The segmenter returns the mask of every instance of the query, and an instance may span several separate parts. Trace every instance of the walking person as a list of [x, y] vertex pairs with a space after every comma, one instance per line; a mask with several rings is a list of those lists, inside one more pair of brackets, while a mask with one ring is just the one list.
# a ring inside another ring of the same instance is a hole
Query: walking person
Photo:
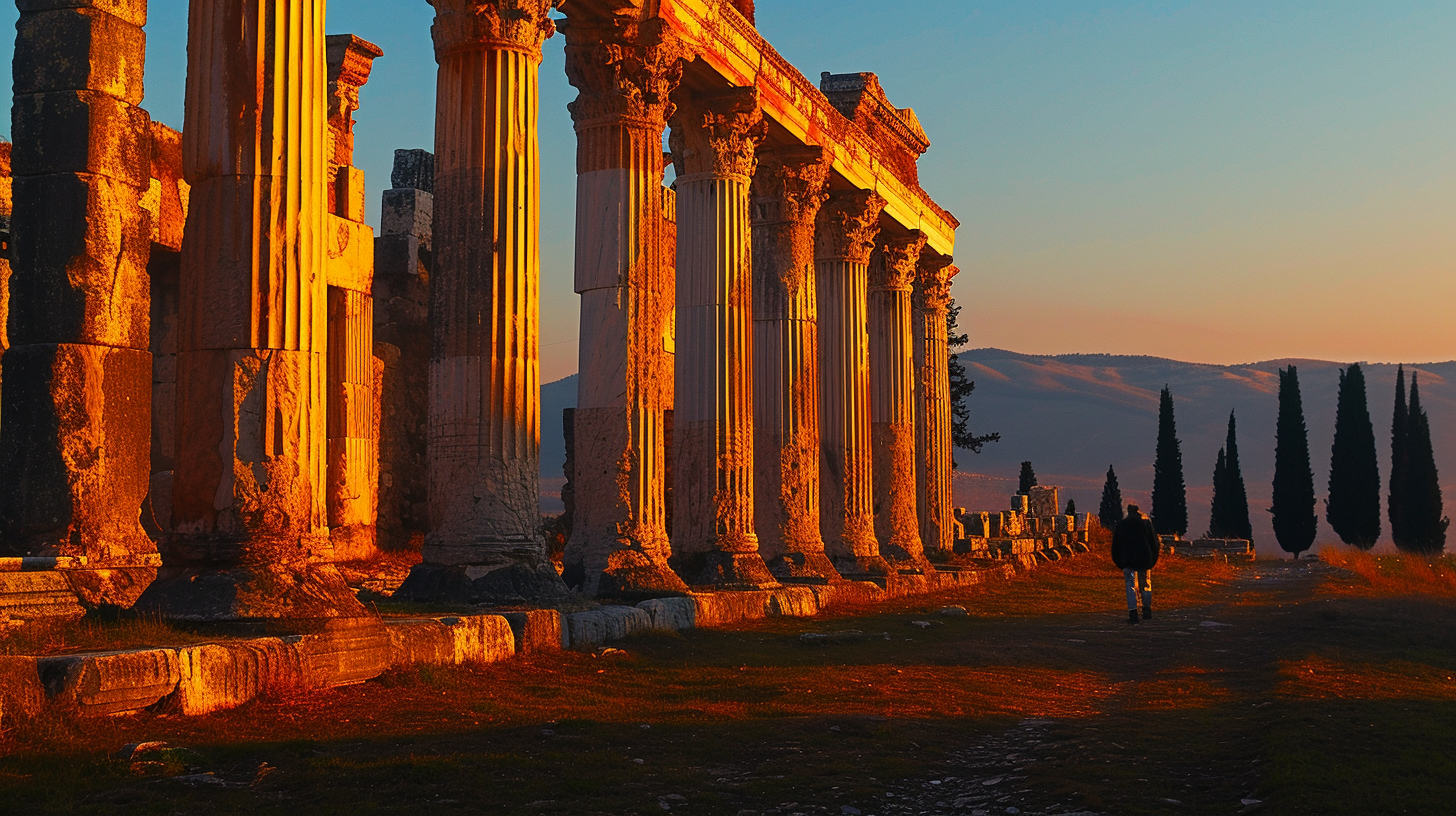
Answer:
[[1111, 552], [1114, 565], [1123, 570], [1128, 608], [1128, 624], [1139, 624], [1138, 607], [1138, 597], [1141, 592], [1142, 608], [1142, 620], [1152, 619], [1151, 605], [1152, 595], [1151, 572], [1157, 562], [1161, 547], [1161, 542], [1149, 517], [1141, 513], [1138, 506], [1129, 504], [1127, 508], [1127, 515], [1116, 524], [1113, 534]]

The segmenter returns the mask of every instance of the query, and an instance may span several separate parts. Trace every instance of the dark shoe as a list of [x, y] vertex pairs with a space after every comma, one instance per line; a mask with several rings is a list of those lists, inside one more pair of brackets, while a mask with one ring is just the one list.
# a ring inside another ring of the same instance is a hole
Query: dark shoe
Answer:
[[1136, 609], [1129, 610], [1128, 624], [1137, 624], [1140, 622], [1138, 617], [1138, 613]]
[[1142, 620], [1150, 620], [1153, 616], [1149, 605], [1144, 605], [1142, 608]]

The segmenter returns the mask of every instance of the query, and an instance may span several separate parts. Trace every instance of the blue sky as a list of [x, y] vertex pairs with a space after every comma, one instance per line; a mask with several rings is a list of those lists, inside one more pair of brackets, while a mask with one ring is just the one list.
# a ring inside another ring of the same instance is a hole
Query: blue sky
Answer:
[[[896, 105], [914, 107], [934, 145], [921, 162], [923, 185], [962, 221], [956, 256], [963, 271], [956, 290], [974, 344], [1031, 353], [1137, 352], [1220, 364], [1286, 357], [1421, 361], [1456, 359], [1456, 46], [1456, 4], [1445, 2], [1308, 2], [1225, 0], [1214, 2], [1040, 2], [758, 0], [759, 28], [781, 53], [812, 78], [822, 71], [875, 71]], [[356, 151], [377, 203], [395, 147], [432, 147], [434, 68], [429, 32], [432, 9], [422, 0], [333, 0], [329, 31], [356, 33], [385, 49], [362, 96]], [[543, 374], [548, 381], [575, 371], [576, 299], [571, 289], [575, 141], [565, 106], [575, 94], [564, 78], [560, 37], [548, 42], [542, 72], [543, 234]], [[146, 107], [161, 122], [180, 124], [185, 65], [186, 0], [151, 0]], [[0, 9], [0, 20], [14, 22], [14, 7]]]

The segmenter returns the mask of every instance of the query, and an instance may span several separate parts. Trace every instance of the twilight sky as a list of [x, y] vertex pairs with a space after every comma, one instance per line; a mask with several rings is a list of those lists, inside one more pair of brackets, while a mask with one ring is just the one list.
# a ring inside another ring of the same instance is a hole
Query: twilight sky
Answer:
[[[934, 145], [919, 166], [928, 192], [959, 217], [957, 294], [973, 344], [1037, 354], [1080, 352], [1134, 353], [1224, 364], [1285, 357], [1420, 362], [1456, 359], [1456, 47], [1456, 5], [1444, 0], [1183, 0], [1039, 0], [1035, 3], [985, 0], [759, 0], [759, 28], [780, 52], [811, 78], [821, 71], [875, 71], [895, 104], [914, 107]], [[355, 33], [383, 47], [358, 117], [357, 162], [369, 175], [373, 221], [395, 147], [433, 147], [434, 63], [428, 34], [432, 11], [424, 0], [332, 0], [329, 31]], [[565, 104], [576, 95], [563, 74], [561, 37], [548, 41], [542, 83], [543, 225], [542, 376], [547, 382], [576, 371], [576, 297], [571, 290], [575, 142]], [[153, 117], [177, 127], [182, 119], [187, 0], [151, 0], [146, 102]], [[0, 46], [0, 64], [9, 69], [10, 36]], [[13, 23], [17, 12], [4, 3], [0, 22]]]

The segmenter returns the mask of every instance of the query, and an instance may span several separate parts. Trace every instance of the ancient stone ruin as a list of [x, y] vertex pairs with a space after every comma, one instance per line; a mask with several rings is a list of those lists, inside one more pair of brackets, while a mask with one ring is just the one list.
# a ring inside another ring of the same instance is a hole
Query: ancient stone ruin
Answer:
[[[873, 73], [823, 74], [817, 86], [781, 58], [756, 31], [748, 1], [432, 0], [438, 77], [435, 151], [398, 151], [377, 234], [367, 224], [363, 173], [354, 164], [354, 113], [381, 49], [352, 35], [326, 36], [323, 0], [191, 0], [185, 115], [180, 131], [151, 122], [141, 103], [147, 2], [26, 0], [16, 34], [13, 145], [4, 151], [0, 443], [0, 554], [30, 577], [0, 586], [5, 611], [135, 606], [190, 620], [347, 619], [369, 617], [334, 565], [415, 546], [423, 555], [397, 596], [423, 602], [548, 603], [575, 589], [590, 597], [642, 597], [932, 575], [969, 542], [1084, 529], [1041, 505], [960, 522], [953, 516], [946, 320], [957, 221], [920, 188], [916, 160], [931, 146], [913, 111], [893, 106]], [[544, 40], [564, 35], [578, 153], [575, 288], [581, 298], [579, 401], [569, 420], [572, 515], [560, 567], [549, 558], [539, 510], [540, 67]]]

